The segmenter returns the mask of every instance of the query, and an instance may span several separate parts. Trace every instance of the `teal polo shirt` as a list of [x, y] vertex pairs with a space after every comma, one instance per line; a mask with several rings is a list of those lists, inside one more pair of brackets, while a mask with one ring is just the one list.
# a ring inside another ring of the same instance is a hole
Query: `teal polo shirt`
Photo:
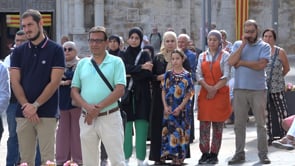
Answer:
[[[71, 87], [75, 87], [80, 89], [80, 95], [87, 103], [92, 104], [98, 104], [108, 96], [110, 95], [111, 91], [103, 80], [99, 75], [91, 62], [91, 57], [87, 57], [80, 60], [77, 65], [72, 81]], [[117, 84], [120, 84], [126, 86], [126, 76], [125, 67], [123, 62], [120, 57], [113, 56], [106, 51], [106, 55], [103, 61], [99, 66], [99, 68], [105, 76], [114, 89]], [[115, 102], [110, 105], [104, 108], [101, 112], [105, 112], [109, 110], [118, 106], [117, 102]]]

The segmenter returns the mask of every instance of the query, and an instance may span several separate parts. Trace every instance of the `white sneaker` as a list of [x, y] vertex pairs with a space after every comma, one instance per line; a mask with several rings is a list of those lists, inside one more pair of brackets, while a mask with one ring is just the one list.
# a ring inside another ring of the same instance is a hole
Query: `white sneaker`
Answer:
[[125, 165], [128, 166], [129, 166], [129, 159], [126, 159], [125, 161]]
[[283, 137], [282, 139], [278, 140], [272, 142], [272, 145], [277, 148], [289, 150], [293, 150], [294, 148], [294, 141], [287, 138], [288, 137]]
[[101, 160], [101, 166], [110, 166], [110, 163], [108, 159], [103, 159], [105, 160]]
[[148, 166], [148, 164], [145, 160], [141, 160], [137, 159], [138, 166]]

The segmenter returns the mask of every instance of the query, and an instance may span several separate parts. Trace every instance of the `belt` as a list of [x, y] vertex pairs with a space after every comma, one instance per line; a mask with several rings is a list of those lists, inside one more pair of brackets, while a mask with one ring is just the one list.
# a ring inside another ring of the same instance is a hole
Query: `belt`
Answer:
[[[115, 108], [109, 110], [105, 112], [99, 113], [98, 117], [101, 116], [109, 115], [110, 114], [115, 112], [119, 110], [119, 107], [115, 107]], [[84, 116], [88, 113], [87, 112], [83, 110], [82, 113]]]

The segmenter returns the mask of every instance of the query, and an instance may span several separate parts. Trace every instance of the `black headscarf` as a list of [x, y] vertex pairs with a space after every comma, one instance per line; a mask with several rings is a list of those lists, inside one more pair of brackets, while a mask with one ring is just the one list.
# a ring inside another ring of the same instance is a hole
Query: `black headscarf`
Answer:
[[141, 30], [139, 29], [141, 28], [135, 27], [131, 29], [128, 34], [128, 38], [130, 38], [132, 34], [136, 33], [136, 35], [137, 33], [140, 39], [140, 42], [138, 46], [137, 47], [133, 47], [129, 45], [127, 48], [125, 53], [128, 55], [131, 55], [136, 57], [141, 50], [141, 43], [143, 40], [143, 34]]
[[112, 35], [109, 37], [109, 41], [112, 40], [114, 40], [118, 43], [119, 47], [115, 50], [108, 49], [108, 52], [113, 55], [120, 56], [119, 53], [120, 55], [120, 43], [121, 43], [120, 39], [118, 35]]
[[109, 41], [111, 40], [115, 40], [120, 46], [121, 40], [120, 42], [120, 37], [117, 35], [112, 35], [109, 37]]
[[155, 58], [154, 57], [154, 50], [153, 46], [149, 45], [146, 45], [142, 48], [144, 49], [148, 49], [151, 53], [151, 59]]

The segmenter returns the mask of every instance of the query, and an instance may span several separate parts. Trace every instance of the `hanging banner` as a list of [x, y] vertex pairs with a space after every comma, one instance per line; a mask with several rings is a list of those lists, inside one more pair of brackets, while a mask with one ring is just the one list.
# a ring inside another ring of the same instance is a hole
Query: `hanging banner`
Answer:
[[19, 25], [20, 19], [19, 15], [15, 14], [8, 14], [7, 13], [6, 18], [7, 27], [12, 27], [17, 28], [21, 27]]
[[243, 36], [244, 27], [243, 25], [246, 20], [248, 20], [248, 16], [249, 4], [248, 0], [236, 0], [236, 40], [241, 40], [242, 34]]
[[[20, 15], [18, 14], [8, 14], [7, 13], [6, 18], [7, 27], [19, 28], [20, 26]], [[51, 14], [42, 14], [43, 26], [51, 26], [52, 24]]]

